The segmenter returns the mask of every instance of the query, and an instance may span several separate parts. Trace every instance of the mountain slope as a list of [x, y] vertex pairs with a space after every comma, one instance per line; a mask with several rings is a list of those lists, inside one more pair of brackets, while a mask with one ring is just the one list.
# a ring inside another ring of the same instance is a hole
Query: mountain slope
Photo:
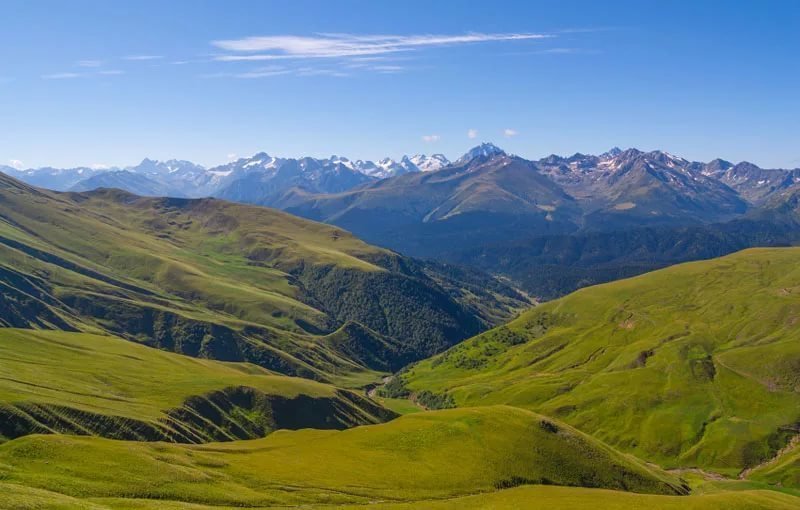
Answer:
[[414, 255], [449, 259], [453, 253], [521, 239], [581, 231], [613, 231], [650, 226], [687, 226], [726, 221], [744, 215], [750, 205], [739, 194], [706, 170], [706, 165], [691, 162], [660, 151], [613, 150], [599, 156], [577, 154], [567, 158], [552, 156], [535, 162], [508, 155], [496, 146], [486, 143], [472, 149], [454, 163], [430, 175], [410, 174], [366, 185], [344, 193], [322, 195], [305, 192], [289, 192], [275, 202], [275, 206], [306, 217], [339, 225], [374, 243]]
[[[42, 489], [75, 497], [116, 497], [153, 499], [221, 506], [282, 506], [417, 501], [467, 495], [527, 484], [544, 484], [617, 489], [652, 494], [683, 494], [687, 491], [676, 478], [614, 450], [568, 426], [524, 410], [507, 407], [490, 407], [477, 409], [451, 410], [404, 416], [383, 425], [362, 427], [340, 432], [312, 430], [276, 433], [255, 441], [205, 445], [146, 444], [64, 436], [30, 436], [0, 445], [0, 462], [4, 482]], [[137, 474], [120, 478], [121, 472]]]
[[608, 232], [599, 231], [511, 240], [487, 245], [472, 249], [441, 254], [441, 258], [508, 277], [523, 289], [541, 299], [554, 299], [586, 286], [633, 276], [678, 263], [722, 256], [750, 247], [781, 247], [794, 245], [800, 242], [800, 217], [794, 213], [789, 198], [768, 210], [754, 210], [749, 215], [729, 222], [705, 225], [634, 228]]
[[741, 162], [735, 165], [726, 161], [717, 159], [704, 166], [702, 172], [717, 179], [738, 192], [744, 198], [755, 205], [761, 205], [775, 194], [779, 193], [800, 183], [800, 169], [789, 170], [777, 169], [763, 169], [749, 162]]
[[302, 195], [286, 196], [275, 205], [292, 213], [341, 226], [356, 233], [371, 242], [417, 256], [425, 256], [450, 248], [468, 246], [500, 240], [527, 232], [561, 232], [574, 230], [579, 213], [575, 201], [527, 161], [507, 155], [495, 147], [488, 146], [469, 154], [451, 166], [434, 172], [408, 174], [367, 185], [345, 193], [330, 195]]
[[731, 188], [698, 170], [688, 161], [660, 151], [644, 152], [630, 149], [625, 151], [611, 151], [598, 157], [577, 154], [569, 158], [553, 156], [537, 162], [538, 167], [580, 202], [585, 212], [584, 227], [590, 229], [610, 230], [633, 226], [705, 223], [729, 219], [746, 211], [747, 203]]
[[247, 159], [241, 159], [230, 164], [212, 169], [215, 173], [226, 176], [212, 195], [228, 200], [263, 205], [273, 205], [286, 191], [296, 188], [313, 193], [338, 193], [375, 179], [355, 169], [352, 163], [345, 159], [334, 157], [328, 160], [310, 158], [292, 159], [274, 158], [263, 152]]
[[190, 443], [259, 438], [278, 428], [339, 428], [380, 422], [392, 418], [393, 414], [356, 393], [307, 380], [276, 375], [255, 366], [194, 359], [150, 348], [113, 337], [55, 331], [4, 329], [0, 334], [0, 442], [33, 433], [91, 434], [120, 439], [147, 441], [155, 440]]
[[734, 475], [769, 458], [796, 434], [800, 416], [798, 384], [800, 289], [800, 248], [749, 250], [714, 260], [685, 264], [622, 281], [581, 290], [563, 298], [534, 308], [506, 326], [492, 330], [417, 365], [403, 376], [412, 390], [448, 394], [459, 405], [508, 403], [555, 416], [617, 447], [666, 466], [696, 466]]
[[62, 168], [43, 167], [43, 168], [19, 170], [8, 171], [0, 167], [0, 171], [15, 178], [19, 179], [31, 185], [42, 187], [58, 191], [66, 191], [81, 182], [94, 176], [118, 169], [95, 169], [83, 167], [60, 169]]
[[[414, 359], [430, 355], [486, 327], [488, 319], [478, 316], [484, 312], [434, 281], [418, 263], [368, 245], [339, 229], [303, 220], [278, 211], [208, 199], [201, 200], [144, 198], [113, 190], [79, 194], [58, 194], [37, 189], [0, 175], [0, 324], [7, 326], [105, 332], [150, 345], [191, 355], [227, 360], [247, 360], [278, 372], [323, 380], [390, 366], [393, 370]], [[318, 339], [352, 320], [392, 341], [394, 355], [375, 366], [363, 367]]]
[[163, 184], [152, 178], [145, 175], [136, 173], [126, 170], [116, 170], [97, 174], [79, 182], [71, 187], [68, 191], [74, 191], [78, 192], [87, 191], [103, 188], [112, 188], [123, 189], [131, 193], [143, 196], [161, 196], [184, 197], [184, 192], [179, 188]]

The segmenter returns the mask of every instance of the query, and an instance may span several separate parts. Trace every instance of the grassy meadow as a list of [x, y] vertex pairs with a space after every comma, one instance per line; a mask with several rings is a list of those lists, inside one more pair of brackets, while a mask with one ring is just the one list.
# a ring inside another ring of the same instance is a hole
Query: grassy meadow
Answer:
[[558, 300], [536, 307], [509, 324], [484, 333], [413, 367], [402, 376], [410, 390], [447, 394], [459, 406], [509, 404], [556, 417], [620, 449], [668, 467], [700, 467], [733, 476], [774, 456], [796, 433], [800, 415], [798, 363], [800, 358], [800, 248], [754, 249], [713, 260], [683, 264], [630, 279], [584, 289]]

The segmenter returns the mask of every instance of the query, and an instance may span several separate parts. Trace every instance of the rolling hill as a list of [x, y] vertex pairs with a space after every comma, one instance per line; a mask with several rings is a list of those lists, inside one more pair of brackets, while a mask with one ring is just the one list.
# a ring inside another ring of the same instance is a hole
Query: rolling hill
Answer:
[[97, 436], [138, 441], [163, 441], [189, 443], [259, 438], [277, 429], [340, 428], [381, 422], [394, 417], [393, 413], [354, 392], [303, 379], [276, 375], [254, 365], [195, 359], [151, 348], [114, 337], [69, 332], [0, 328], [0, 442], [31, 434], [54, 433]]
[[556, 417], [614, 446], [667, 467], [698, 467], [732, 475], [770, 459], [800, 432], [800, 400], [798, 375], [800, 302], [800, 248], [748, 250], [717, 259], [680, 265], [626, 280], [583, 289], [561, 299], [538, 306], [508, 324], [484, 333], [413, 367], [401, 377], [410, 390], [440, 396], [432, 401], [468, 405], [512, 404]]
[[56, 435], [23, 437], [0, 445], [0, 472], [5, 486], [42, 490], [80, 499], [108, 498], [109, 507], [124, 499], [226, 506], [349, 505], [369, 503], [399, 503], [465, 496], [523, 485], [540, 484], [624, 490], [643, 494], [684, 495], [687, 489], [678, 478], [618, 452], [562, 423], [516, 408], [504, 406], [422, 413], [402, 417], [382, 425], [358, 427], [341, 432], [314, 430], [276, 432], [262, 439], [197, 445], [116, 441], [100, 438]]
[[[12, 327], [53, 329], [109, 334], [179, 353], [229, 361], [249, 361], [277, 372], [323, 380], [374, 376], [373, 370], [394, 370], [415, 359], [426, 357], [483, 329], [499, 317], [512, 313], [525, 299], [498, 282], [490, 291], [462, 288], [451, 277], [435, 274], [430, 268], [386, 250], [368, 245], [344, 231], [272, 210], [209, 199], [171, 199], [143, 198], [116, 190], [60, 194], [37, 189], [0, 174], [0, 325]], [[376, 349], [355, 360], [342, 351], [342, 335], [352, 333]], [[329, 336], [339, 330], [336, 343]]]

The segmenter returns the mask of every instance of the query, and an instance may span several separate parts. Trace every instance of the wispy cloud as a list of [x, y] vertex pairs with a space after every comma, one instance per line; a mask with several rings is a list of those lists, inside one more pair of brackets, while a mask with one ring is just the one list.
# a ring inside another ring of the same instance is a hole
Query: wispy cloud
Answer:
[[375, 65], [369, 67], [369, 69], [380, 73], [389, 74], [394, 74], [404, 72], [407, 68], [403, 66], [393, 65]]
[[61, 72], [63, 73], [58, 73], [43, 75], [42, 78], [45, 79], [55, 80], [56, 79], [72, 79], [77, 78], [81, 76], [81, 74], [72, 72]]
[[543, 39], [552, 36], [544, 34], [522, 33], [504, 33], [498, 34], [472, 33], [459, 35], [365, 35], [343, 34], [321, 34], [314, 36], [294, 36], [288, 35], [252, 37], [237, 39], [212, 41], [213, 46], [232, 53], [215, 57], [222, 61], [252, 61], [286, 59], [365, 57], [401, 52], [433, 47], [504, 41], [517, 41]]
[[292, 71], [288, 69], [279, 68], [275, 69], [269, 68], [262, 69], [257, 69], [249, 72], [239, 73], [233, 73], [232, 76], [236, 78], [250, 79], [257, 78], [262, 78], [290, 74]]
[[95, 68], [100, 67], [103, 65], [103, 61], [99, 60], [81, 60], [76, 63], [76, 65], [80, 67], [91, 68]]
[[503, 130], [503, 135], [507, 138], [511, 138], [517, 136], [519, 133], [515, 129], [507, 128]]
[[228, 78], [251, 79], [266, 78], [289, 75], [298, 76], [322, 76], [345, 77], [350, 75], [338, 68], [326, 67], [313, 67], [309, 66], [299, 67], [289, 67], [276, 65], [272, 65], [253, 69], [245, 72], [219, 72], [200, 75], [203, 78]]
[[125, 74], [125, 71], [117, 69], [111, 69], [109, 70], [102, 70], [97, 72], [96, 74], [101, 75], [120, 75]]
[[441, 137], [440, 136], [436, 134], [431, 134], [433, 135], [426, 135], [422, 136], [422, 141], [426, 143], [432, 143], [437, 142], [439, 141]]
[[227, 159], [231, 161], [236, 160], [238, 157], [239, 156], [235, 153], [231, 153], [227, 154]]
[[93, 164], [89, 167], [94, 170], [105, 170], [110, 168], [110, 166], [106, 164], [96, 163]]
[[123, 57], [122, 56], [123, 60], [134, 61], [147, 61], [156, 60], [164, 58], [163, 56], [159, 55], [130, 55]]
[[469, 129], [467, 132], [467, 137], [470, 139], [476, 139], [478, 135], [478, 131], [475, 129]]
[[12, 159], [10, 160], [9, 161], [9, 166], [17, 170], [20, 170], [24, 168], [24, 166], [23, 162], [17, 159]]
[[350, 76], [348, 73], [335, 69], [302, 67], [293, 72], [299, 76], [325, 76], [342, 77], [346, 77]]

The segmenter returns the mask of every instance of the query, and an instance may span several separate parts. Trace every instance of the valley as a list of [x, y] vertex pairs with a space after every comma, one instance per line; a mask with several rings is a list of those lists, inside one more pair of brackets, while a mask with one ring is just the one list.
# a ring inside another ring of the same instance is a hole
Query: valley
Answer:
[[800, 0], [691, 1], [395, 0], [193, 1], [3, 0], [0, 8], [0, 268], [0, 510], [800, 510], [800, 95]]
[[[653, 225], [631, 216], [635, 228], [587, 229], [579, 190], [600, 184], [568, 181], [492, 146], [482, 146], [454, 163], [426, 171], [410, 171], [335, 195], [283, 195], [287, 210], [325, 223], [266, 208], [216, 199], [143, 197], [118, 189], [54, 192], [0, 175], [0, 482], [8, 508], [167, 508], [276, 507], [477, 508], [522, 505], [568, 508], [795, 508], [800, 500], [796, 328], [799, 250], [795, 248], [742, 248], [794, 244], [798, 209], [792, 189], [777, 192], [742, 214], [732, 187], [699, 181], [722, 193], [718, 213], [696, 223], [679, 219], [712, 205], [669, 206], [668, 221]], [[440, 238], [451, 251], [425, 261], [364, 242], [344, 228], [365, 232], [380, 244], [438, 250], [431, 240]], [[625, 216], [636, 208], [605, 204], [606, 209]], [[651, 157], [638, 154], [630, 171], [635, 173]], [[636, 193], [629, 187], [619, 191], [622, 204]], [[487, 242], [466, 250], [459, 240]], [[370, 218], [382, 232], [359, 222]], [[709, 259], [653, 270], [692, 259]]]

